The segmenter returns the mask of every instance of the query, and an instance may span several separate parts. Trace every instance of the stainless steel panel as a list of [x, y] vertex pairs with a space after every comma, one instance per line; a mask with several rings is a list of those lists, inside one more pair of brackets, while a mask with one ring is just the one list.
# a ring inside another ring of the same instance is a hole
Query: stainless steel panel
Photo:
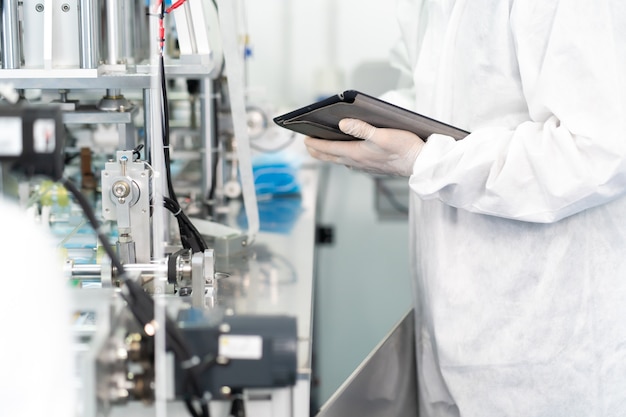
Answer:
[[371, 416], [400, 417], [418, 416], [415, 347], [415, 337], [413, 310], [410, 310], [391, 332], [371, 353], [326, 403], [316, 417], [343, 417], [352, 416], [367, 417]]

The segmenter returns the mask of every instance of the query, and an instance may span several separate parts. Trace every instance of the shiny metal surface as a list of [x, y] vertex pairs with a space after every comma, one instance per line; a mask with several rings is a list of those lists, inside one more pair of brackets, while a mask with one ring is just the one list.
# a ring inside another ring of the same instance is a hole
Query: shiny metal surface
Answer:
[[120, 55], [120, 42], [121, 30], [120, 19], [121, 17], [119, 0], [106, 0], [106, 7], [107, 29], [107, 61], [109, 65], [115, 65], [119, 64], [121, 60]]
[[149, 88], [151, 77], [149, 73], [140, 74], [134, 73], [112, 73], [100, 68], [98, 69], [54, 69], [50, 70], [38, 69], [3, 69], [0, 73], [0, 77], [6, 82], [12, 83], [15, 88], [28, 89], [32, 88], [43, 89], [91, 89], [124, 88], [134, 89]]
[[2, 23], [2, 67], [6, 69], [15, 69], [20, 67], [19, 32], [18, 9], [18, 0], [2, 0], [2, 13], [1, 17]]
[[389, 417], [418, 416], [415, 343], [414, 311], [410, 310], [403, 318], [361, 364], [328, 401], [324, 405], [316, 417], [343, 417], [347, 416], [374, 417], [384, 416]]
[[80, 63], [80, 67], [84, 69], [93, 69], [98, 67], [98, 54], [99, 52], [97, 36], [96, 13], [96, 7], [95, 0], [80, 0], [79, 7], [79, 27]]
[[133, 106], [122, 112], [117, 111], [113, 112], [107, 112], [99, 110], [94, 106], [79, 106], [75, 111], [67, 112], [63, 112], [62, 116], [64, 124], [96, 124], [100, 123], [111, 124], [129, 124], [133, 122], [133, 117], [135, 117], [138, 110], [138, 106]]

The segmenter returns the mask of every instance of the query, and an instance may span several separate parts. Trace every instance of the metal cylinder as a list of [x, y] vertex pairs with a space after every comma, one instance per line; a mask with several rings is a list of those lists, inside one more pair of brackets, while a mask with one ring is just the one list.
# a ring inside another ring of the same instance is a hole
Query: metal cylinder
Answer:
[[107, 89], [106, 92], [106, 97], [111, 98], [118, 98], [122, 96], [121, 89]]
[[148, 163], [152, 164], [152, 151], [153, 151], [151, 142], [152, 134], [152, 110], [151, 95], [152, 89], [143, 89], [143, 99], [144, 121], [144, 130], [145, 138], [144, 142], [145, 146], [144, 151], [145, 158]]
[[18, 0], [2, 0], [2, 14], [1, 18], [2, 22], [2, 60], [4, 69], [15, 69], [20, 68], [19, 32], [18, 9]]
[[109, 65], [113, 65], [117, 64], [121, 61], [120, 54], [120, 15], [119, 0], [107, 0], [106, 3], [107, 27], [107, 46], [108, 50], [107, 57], [108, 57], [107, 61]]
[[[102, 270], [102, 266], [99, 264], [76, 264], [71, 266], [71, 274], [72, 278], [81, 280], [92, 279], [100, 277]], [[138, 272], [144, 274], [167, 273], [167, 265], [162, 263], [156, 264], [127, 264], [123, 266], [126, 272]]]
[[121, 55], [126, 62], [134, 63], [133, 56], [134, 52], [133, 41], [133, 28], [136, 23], [134, 0], [121, 0], [119, 5], [120, 9], [121, 34]]
[[98, 21], [95, 0], [79, 0], [79, 30], [80, 60], [80, 67], [84, 69], [95, 69], [98, 65], [98, 56], [99, 52], [97, 35], [98, 31]]

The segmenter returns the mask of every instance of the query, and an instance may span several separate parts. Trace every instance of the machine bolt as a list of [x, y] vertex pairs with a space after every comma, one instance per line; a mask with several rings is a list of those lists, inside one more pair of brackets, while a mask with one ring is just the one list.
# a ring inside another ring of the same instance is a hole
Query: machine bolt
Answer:
[[113, 184], [112, 189], [113, 195], [119, 199], [126, 197], [130, 194], [130, 189], [129, 184], [123, 181], [118, 181]]
[[64, 3], [61, 7], [62, 11], [64, 12], [68, 12], [70, 9], [70, 5], [66, 3]]
[[232, 392], [232, 390], [230, 387], [226, 386], [222, 386], [220, 389], [220, 393], [225, 396], [229, 396]]
[[219, 331], [222, 333], [229, 333], [231, 330], [231, 328], [229, 324], [227, 323], [221, 323], [219, 327]]
[[44, 8], [44, 5], [40, 3], [38, 3], [37, 5], [36, 3], [35, 10], [38, 12], [43, 12]]

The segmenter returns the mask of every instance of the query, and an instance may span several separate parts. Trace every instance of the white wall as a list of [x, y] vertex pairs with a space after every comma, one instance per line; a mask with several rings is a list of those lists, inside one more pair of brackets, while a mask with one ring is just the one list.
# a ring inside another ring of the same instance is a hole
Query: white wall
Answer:
[[390, 47], [395, 43], [399, 35], [395, 19], [394, 2], [389, 0], [371, 0], [366, 2], [361, 0], [268, 0], [262, 1], [244, 0], [247, 25], [253, 55], [248, 60], [249, 85], [252, 97], [272, 103], [277, 107], [286, 109], [307, 104], [318, 97], [337, 93], [342, 90], [352, 88], [350, 76], [359, 64], [368, 61], [388, 61]]

